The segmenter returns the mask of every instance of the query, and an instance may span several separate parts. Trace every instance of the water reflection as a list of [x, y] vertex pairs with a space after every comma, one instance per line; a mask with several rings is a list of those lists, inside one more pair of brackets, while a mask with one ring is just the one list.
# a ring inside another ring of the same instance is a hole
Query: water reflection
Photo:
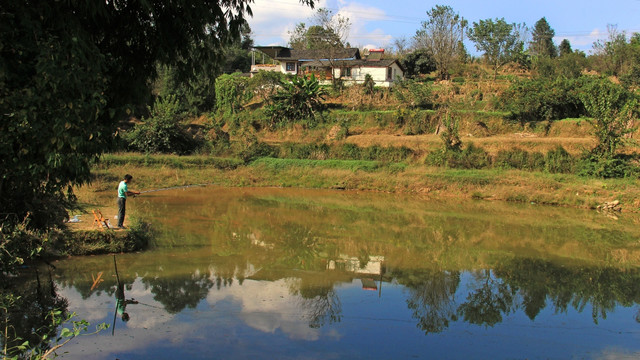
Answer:
[[[118, 270], [127, 294], [141, 303], [120, 331], [121, 335], [147, 340], [137, 344], [131, 343], [129, 351], [153, 357], [153, 349], [162, 349], [164, 356], [184, 356], [168, 343], [190, 341], [191, 357], [206, 357], [208, 346], [223, 346], [231, 357], [268, 357], [259, 349], [279, 349], [277, 354], [302, 354], [311, 351], [296, 341], [318, 342], [314, 357], [394, 357], [394, 350], [364, 351], [365, 341], [397, 343], [408, 350], [407, 356], [422, 354], [421, 345], [427, 341], [434, 350], [448, 342], [433, 343], [432, 334], [440, 334], [442, 340], [464, 338], [466, 342], [478, 341], [471, 334], [520, 334], [526, 339], [533, 333], [542, 341], [553, 341], [557, 344], [529, 357], [547, 357], [557, 351], [567, 356], [584, 355], [584, 351], [604, 351], [611, 343], [633, 352], [639, 350], [634, 329], [640, 298], [638, 262], [637, 224], [623, 220], [613, 223], [586, 213], [557, 209], [538, 211], [519, 207], [488, 210], [485, 205], [427, 203], [420, 201], [385, 199], [313, 192], [301, 196], [277, 190], [213, 192], [211, 197], [199, 190], [172, 196], [151, 198], [137, 210], [147, 212], [152, 219], [165, 219], [163, 236], [148, 253], [118, 255]], [[89, 257], [58, 262], [57, 282], [79, 313], [84, 306], [89, 313], [102, 308], [104, 318], [114, 315], [111, 300], [117, 289], [107, 281], [96, 285], [90, 275], [103, 270], [105, 280], [114, 276], [110, 257]], [[578, 348], [565, 346], [576, 338], [565, 337], [568, 330], [557, 323], [575, 323], [578, 336], [593, 336], [604, 322], [613, 333], [623, 330], [615, 339], [601, 335]], [[501, 348], [483, 344], [488, 358]], [[166, 213], [193, 214], [176, 218], [167, 217]], [[359, 344], [358, 351], [346, 347], [346, 343]], [[514, 349], [513, 356], [523, 356]]]
[[0, 338], [1, 349], [0, 354], [5, 353], [9, 357], [16, 356], [23, 353], [18, 346], [28, 341], [32, 349], [37, 353], [42, 353], [49, 349], [51, 345], [46, 341], [42, 341], [42, 337], [53, 338], [57, 335], [57, 324], [54, 320], [54, 312], [61, 312], [55, 317], [66, 318], [68, 302], [64, 297], [60, 296], [52, 277], [51, 269], [47, 268], [40, 270], [34, 268], [26, 271], [17, 278], [3, 278], [4, 283], [0, 289], [0, 323], [2, 327]]

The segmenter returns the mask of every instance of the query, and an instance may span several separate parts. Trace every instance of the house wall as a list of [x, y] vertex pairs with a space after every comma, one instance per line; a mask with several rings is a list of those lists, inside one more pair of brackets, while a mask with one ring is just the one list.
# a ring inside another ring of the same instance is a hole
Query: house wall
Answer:
[[287, 61], [281, 61], [280, 64], [280, 72], [284, 73], [285, 74], [297, 74], [300, 65], [298, 62], [292, 61], [288, 63], [294, 63], [294, 70], [292, 71], [287, 71], [286, 66], [287, 68]]
[[[359, 84], [364, 82], [366, 74], [370, 74], [375, 82], [375, 86], [390, 87], [392, 86], [396, 80], [397, 76], [404, 77], [402, 69], [395, 63], [391, 64], [392, 72], [392, 77], [388, 79], [387, 75], [388, 67], [375, 67], [371, 66], [353, 67], [351, 70], [351, 77], [343, 77], [342, 79], [346, 82], [352, 81]], [[342, 73], [341, 68], [334, 68], [334, 77], [339, 78]]]

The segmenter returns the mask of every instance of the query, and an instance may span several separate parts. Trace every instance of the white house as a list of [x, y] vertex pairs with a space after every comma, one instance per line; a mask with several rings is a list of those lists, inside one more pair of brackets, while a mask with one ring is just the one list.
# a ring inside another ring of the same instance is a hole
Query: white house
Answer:
[[270, 46], [268, 47], [255, 47], [254, 49], [260, 51], [274, 59], [274, 64], [254, 64], [251, 68], [251, 74], [256, 73], [261, 70], [272, 71], [277, 71], [287, 74], [305, 75], [313, 73], [323, 82], [328, 83], [334, 78], [343, 80], [346, 85], [363, 82], [367, 74], [371, 74], [376, 86], [390, 87], [400, 79], [404, 79], [404, 71], [396, 59], [383, 59], [384, 50], [369, 50], [363, 59], [358, 49], [354, 48], [322, 50], [297, 50], [284, 47]]

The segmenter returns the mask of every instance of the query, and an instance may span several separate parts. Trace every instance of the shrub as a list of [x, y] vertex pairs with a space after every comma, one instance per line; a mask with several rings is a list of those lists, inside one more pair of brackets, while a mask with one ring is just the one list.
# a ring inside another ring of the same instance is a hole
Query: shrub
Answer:
[[249, 79], [236, 74], [224, 74], [218, 77], [215, 82], [216, 104], [216, 108], [218, 112], [223, 113], [227, 115], [237, 113], [242, 108], [243, 104], [251, 98], [253, 94], [251, 91], [246, 91], [249, 85]]
[[587, 84], [582, 90], [580, 97], [588, 113], [593, 119], [589, 121], [593, 127], [594, 135], [597, 141], [597, 146], [591, 151], [597, 156], [613, 159], [618, 148], [625, 143], [624, 135], [635, 130], [629, 126], [638, 116], [639, 99], [636, 95], [619, 85], [613, 83], [606, 79], [597, 79]]
[[610, 158], [602, 157], [592, 153], [588, 153], [580, 159], [577, 165], [577, 174], [583, 176], [605, 178], [625, 178], [629, 177], [636, 178], [640, 175], [640, 168], [638, 165], [638, 159], [637, 155], [625, 155], [619, 154]]
[[141, 124], [137, 125], [129, 132], [125, 135], [125, 139], [132, 150], [150, 153], [167, 153], [184, 154], [191, 153], [198, 147], [199, 143], [186, 131], [185, 127], [180, 124], [181, 116], [179, 112], [180, 106], [175, 95], [171, 95], [164, 98], [158, 98], [154, 104], [153, 109], [149, 109], [151, 116]]
[[575, 80], [562, 78], [558, 78], [554, 80], [543, 78], [530, 80], [522, 80], [512, 83], [499, 99], [499, 105], [502, 109], [510, 111], [514, 120], [518, 120], [522, 123], [530, 121], [555, 120], [572, 117], [579, 117], [586, 114], [585, 109], [579, 97], [583, 80]]
[[433, 108], [433, 96], [431, 87], [428, 83], [423, 83], [413, 80], [405, 80], [398, 83], [393, 89], [393, 93], [398, 100], [399, 101], [412, 107], [423, 108]]
[[414, 109], [400, 108], [394, 112], [394, 122], [398, 128], [402, 128], [405, 135], [419, 135], [435, 131], [435, 125], [433, 122], [434, 118], [427, 113], [427, 112]]
[[491, 157], [485, 150], [470, 143], [467, 147], [462, 150], [453, 150], [441, 149], [430, 153], [427, 157], [427, 163], [431, 165], [440, 166], [444, 166], [452, 168], [471, 169], [480, 169], [489, 167], [491, 164]]
[[540, 152], [530, 153], [521, 149], [517, 149], [499, 151], [494, 160], [494, 167], [505, 168], [510, 168], [524, 170], [543, 170], [545, 167], [545, 158]]
[[312, 127], [317, 123], [318, 119], [324, 109], [323, 101], [326, 93], [312, 73], [311, 78], [303, 77], [295, 77], [289, 82], [281, 82], [281, 88], [271, 98], [272, 103], [267, 109], [267, 115], [270, 119], [270, 127], [278, 127], [295, 122], [304, 120], [303, 124]]
[[562, 146], [558, 146], [554, 149], [549, 151], [545, 156], [544, 162], [545, 164], [545, 170], [550, 173], [573, 173], [575, 166], [575, 161], [574, 157], [569, 154]]
[[368, 73], [365, 75], [365, 79], [363, 83], [363, 91], [365, 95], [373, 95], [374, 91], [375, 83], [372, 76]]
[[247, 90], [252, 92], [257, 95], [261, 98], [266, 100], [270, 98], [276, 91], [284, 79], [284, 74], [276, 71], [267, 71], [261, 70], [248, 80], [248, 86]]
[[450, 116], [449, 110], [444, 111], [446, 112], [440, 114], [441, 122], [445, 129], [441, 132], [440, 137], [444, 144], [445, 150], [450, 151], [459, 151], [461, 147], [462, 143], [459, 136], [459, 118]]

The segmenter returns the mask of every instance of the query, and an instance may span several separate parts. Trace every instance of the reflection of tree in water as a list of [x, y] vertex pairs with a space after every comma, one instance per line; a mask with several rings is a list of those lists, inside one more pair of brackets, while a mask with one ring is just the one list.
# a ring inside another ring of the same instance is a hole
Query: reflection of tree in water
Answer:
[[440, 332], [448, 327], [450, 321], [456, 321], [457, 319], [454, 295], [460, 282], [460, 273], [434, 270], [408, 271], [397, 270], [392, 272], [398, 282], [406, 287], [409, 294], [407, 301], [408, 307], [413, 311], [413, 317], [418, 320], [418, 327], [427, 333]]
[[502, 315], [507, 314], [513, 309], [515, 292], [510, 286], [499, 279], [493, 278], [491, 270], [481, 270], [474, 274], [476, 281], [476, 286], [475, 290], [469, 293], [465, 302], [459, 306], [458, 312], [463, 316], [464, 320], [472, 324], [492, 326], [502, 321]]
[[325, 280], [322, 284], [314, 280], [314, 284], [310, 284], [306, 285], [303, 279], [298, 294], [302, 297], [301, 306], [307, 311], [305, 317], [309, 322], [309, 327], [314, 328], [320, 328], [326, 324], [330, 324], [340, 322], [342, 317], [342, 309], [340, 300], [335, 291], [333, 283]]
[[560, 266], [552, 263], [534, 259], [515, 259], [509, 262], [497, 267], [495, 273], [506, 283], [513, 288], [519, 289], [523, 299], [522, 303], [528, 316], [533, 319], [545, 308], [547, 300], [553, 304], [556, 312], [566, 312], [569, 306], [581, 312], [590, 303], [592, 307], [592, 317], [595, 324], [600, 319], [606, 319], [607, 313], [612, 311], [619, 305], [627, 307], [640, 303], [640, 289], [637, 285], [640, 281], [640, 272], [636, 269], [622, 270], [610, 267], [599, 267], [593, 266], [571, 267]]
[[288, 223], [282, 228], [287, 229], [282, 233], [280, 241], [277, 245], [276, 249], [280, 254], [277, 264], [286, 266], [289, 268], [311, 270], [311, 269], [324, 270], [324, 264], [318, 255], [320, 251], [320, 244], [319, 239], [312, 234], [312, 230], [299, 224], [293, 223]]
[[[66, 317], [68, 301], [57, 294], [57, 290], [49, 272], [44, 276], [36, 271], [33, 275], [24, 275], [14, 279], [2, 278], [2, 289], [0, 289], [0, 323], [2, 327], [2, 346], [6, 344], [8, 349], [21, 344], [25, 341], [29, 341], [30, 346], [35, 346], [42, 351], [46, 351], [50, 346], [48, 341], [42, 341], [42, 337], [46, 334], [49, 339], [56, 337], [57, 328], [53, 323], [51, 315], [52, 311], [57, 310], [62, 312], [57, 316]], [[9, 334], [9, 343], [5, 337], [5, 328]], [[12, 297], [16, 301], [7, 301], [8, 297]]]
[[442, 331], [460, 316], [465, 322], [478, 325], [493, 326], [501, 322], [505, 316], [521, 308], [532, 321], [548, 305], [552, 305], [556, 313], [565, 312], [570, 308], [582, 312], [589, 304], [592, 308], [592, 317], [595, 324], [618, 306], [630, 307], [640, 303], [640, 273], [637, 269], [629, 270], [622, 270], [610, 267], [584, 266], [565, 266], [538, 259], [510, 259], [496, 266], [494, 270], [481, 270], [473, 273], [474, 280], [468, 285], [470, 289], [467, 294], [457, 294], [462, 302], [456, 300], [456, 292], [460, 282], [460, 274], [456, 272], [425, 270], [394, 270], [392, 274], [398, 282], [406, 287], [409, 295], [407, 303], [418, 323], [418, 327], [428, 333]]
[[206, 297], [213, 284], [210, 278], [210, 274], [207, 272], [202, 273], [196, 270], [194, 273], [183, 276], [179, 275], [173, 276], [164, 276], [146, 277], [142, 280], [144, 284], [150, 286], [155, 300], [163, 304], [167, 312], [172, 313], [178, 313], [187, 307], [194, 308]]

